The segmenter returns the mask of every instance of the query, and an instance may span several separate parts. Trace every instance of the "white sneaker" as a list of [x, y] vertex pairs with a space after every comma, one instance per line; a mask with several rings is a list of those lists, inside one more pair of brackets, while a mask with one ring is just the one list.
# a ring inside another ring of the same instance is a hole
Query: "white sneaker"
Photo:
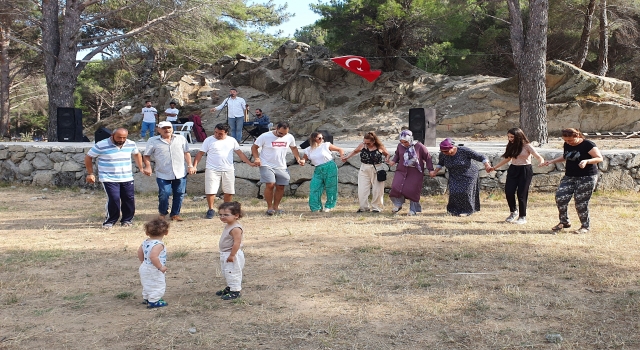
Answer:
[[392, 212], [395, 213], [399, 212], [401, 209], [401, 207], [393, 207]]
[[325, 208], [321, 211], [325, 212], [329, 212], [333, 209], [329, 208]]
[[515, 211], [510, 213], [509, 217], [505, 219], [506, 222], [510, 222], [510, 223], [518, 219], [518, 212], [517, 210]]
[[516, 220], [510, 222], [513, 224], [525, 224], [527, 222], [526, 217], [521, 216]]
[[412, 211], [409, 211], [407, 215], [408, 216], [415, 216], [417, 215], [416, 212]]
[[145, 140], [143, 137], [142, 139], [140, 139], [136, 142], [145, 142]]

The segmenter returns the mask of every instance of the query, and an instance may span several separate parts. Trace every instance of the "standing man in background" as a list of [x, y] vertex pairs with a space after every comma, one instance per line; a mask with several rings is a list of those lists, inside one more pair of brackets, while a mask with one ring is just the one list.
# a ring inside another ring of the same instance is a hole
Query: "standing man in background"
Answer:
[[[180, 214], [183, 199], [186, 192], [187, 178], [187, 173], [192, 175], [196, 173], [196, 169], [193, 167], [190, 153], [188, 143], [185, 137], [173, 133], [173, 127], [171, 122], [165, 121], [159, 123], [159, 136], [150, 138], [146, 146], [143, 157], [144, 163], [144, 174], [151, 175], [152, 171], [150, 160], [152, 155], [155, 161], [156, 181], [158, 185], [159, 193], [158, 191], [159, 204], [158, 209], [160, 217], [164, 219], [168, 214], [171, 221], [183, 221], [179, 214]], [[173, 195], [171, 210], [169, 213], [169, 195]]]
[[90, 184], [94, 184], [96, 179], [93, 173], [93, 158], [97, 158], [97, 164], [99, 172], [99, 179], [107, 195], [106, 218], [102, 225], [103, 229], [111, 229], [119, 218], [122, 210], [121, 226], [126, 227], [131, 226], [135, 211], [134, 183], [131, 159], [132, 154], [138, 168], [146, 175], [150, 175], [143, 167], [141, 155], [134, 141], [127, 140], [128, 130], [123, 128], [117, 128], [110, 137], [95, 144], [85, 156], [84, 161], [87, 173], [86, 182]]
[[[156, 126], [158, 115], [157, 110], [151, 105], [151, 101], [145, 101], [145, 107], [142, 108], [143, 119], [141, 129], [141, 138], [138, 142], [144, 142], [149, 137], [154, 137], [154, 131]], [[148, 130], [149, 136], [147, 137], [145, 136]]]
[[173, 124], [177, 123], [178, 119], [179, 110], [176, 107], [176, 103], [174, 102], [170, 102], [170, 107], [165, 110], [166, 120], [167, 121], [171, 122]]
[[219, 106], [211, 108], [211, 111], [215, 111], [223, 109], [226, 103], [228, 112], [228, 123], [231, 129], [231, 136], [239, 143], [242, 141], [242, 133], [244, 122], [245, 110], [248, 109], [248, 106], [243, 98], [237, 96], [237, 90], [234, 88], [230, 88], [230, 94]]

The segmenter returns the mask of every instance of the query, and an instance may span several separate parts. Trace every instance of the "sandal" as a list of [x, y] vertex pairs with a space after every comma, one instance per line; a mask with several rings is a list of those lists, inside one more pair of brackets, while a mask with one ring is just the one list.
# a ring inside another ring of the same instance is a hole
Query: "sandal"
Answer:
[[276, 212], [275, 210], [271, 209], [270, 209], [266, 211], [266, 215], [271, 216], [273, 216]]
[[568, 223], [560, 223], [550, 229], [555, 232], [560, 231], [565, 228], [569, 228], [572, 226]]

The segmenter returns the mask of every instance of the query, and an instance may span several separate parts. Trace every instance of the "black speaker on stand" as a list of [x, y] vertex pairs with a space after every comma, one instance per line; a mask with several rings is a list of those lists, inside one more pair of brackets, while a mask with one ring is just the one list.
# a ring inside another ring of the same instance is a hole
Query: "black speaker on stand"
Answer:
[[[333, 135], [328, 132], [329, 131], [323, 130], [318, 130], [317, 132], [323, 135], [323, 138], [325, 142], [329, 142], [333, 144]], [[308, 138], [307, 140], [303, 142], [300, 146], [301, 149], [305, 149], [309, 147], [310, 145]]]
[[103, 140], [108, 138], [111, 136], [112, 132], [110, 129], [104, 127], [100, 127], [102, 128], [97, 129], [94, 134], [94, 142], [96, 143]]
[[415, 140], [420, 141], [424, 146], [436, 147], [436, 114], [435, 109], [421, 108], [411, 108], [409, 111], [409, 128], [412, 132]]
[[59, 142], [83, 142], [82, 109], [59, 107], [57, 110], [57, 137]]

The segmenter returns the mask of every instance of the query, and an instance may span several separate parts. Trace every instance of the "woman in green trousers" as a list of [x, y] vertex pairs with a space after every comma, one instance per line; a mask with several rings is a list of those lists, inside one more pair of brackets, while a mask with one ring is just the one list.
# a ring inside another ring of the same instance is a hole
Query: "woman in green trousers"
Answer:
[[[314, 132], [310, 135], [309, 142], [310, 146], [305, 150], [304, 159], [309, 161], [316, 167], [310, 184], [309, 205], [312, 212], [316, 212], [321, 211], [328, 212], [336, 206], [338, 190], [338, 169], [336, 164], [333, 159], [332, 151], [338, 152], [342, 158], [344, 155], [344, 150], [333, 145], [329, 142], [324, 142], [322, 133]], [[326, 190], [326, 201], [323, 209], [321, 198], [322, 195]]]

